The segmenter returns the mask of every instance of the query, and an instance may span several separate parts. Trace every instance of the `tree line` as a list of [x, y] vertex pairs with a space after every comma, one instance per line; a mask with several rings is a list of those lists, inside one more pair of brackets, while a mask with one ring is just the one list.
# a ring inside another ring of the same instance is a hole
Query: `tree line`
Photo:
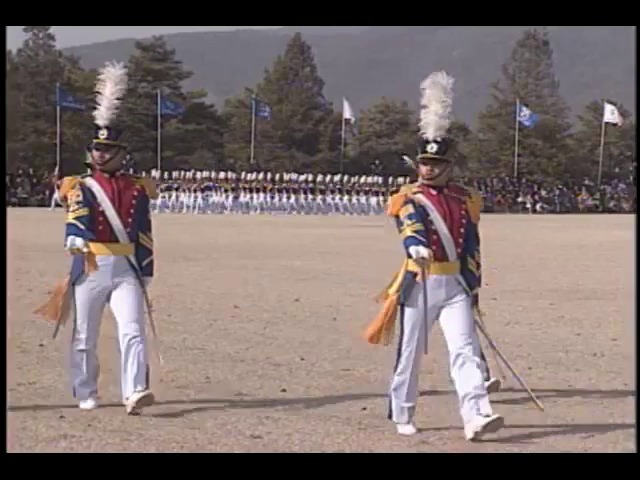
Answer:
[[[157, 91], [183, 108], [179, 115], [162, 115], [162, 170], [258, 170], [316, 172], [339, 172], [343, 157], [345, 174], [406, 175], [400, 153], [414, 154], [419, 112], [407, 102], [383, 97], [367, 109], [356, 113], [356, 123], [348, 123], [343, 144], [342, 104], [335, 108], [324, 95], [324, 82], [319, 73], [311, 46], [297, 32], [289, 41], [283, 53], [277, 57], [258, 84], [225, 101], [221, 111], [206, 101], [207, 91], [185, 91], [183, 83], [193, 76], [160, 35], [137, 43], [128, 61], [129, 87], [118, 121], [124, 127], [137, 170], [148, 170], [156, 166], [157, 132]], [[570, 109], [559, 93], [559, 84], [554, 71], [553, 51], [547, 30], [525, 30], [503, 65], [501, 74], [491, 86], [490, 99], [478, 117], [476, 129], [456, 120], [451, 128], [461, 145], [461, 164], [473, 177], [513, 173], [516, 101], [522, 102], [539, 120], [532, 128], [518, 127], [519, 173], [560, 179], [594, 177], [598, 168], [604, 101], [616, 106], [625, 121], [620, 126], [606, 125], [603, 170], [605, 179], [635, 162], [635, 125], [628, 110], [612, 98], [593, 99], [572, 122]], [[14, 52], [7, 51], [7, 172], [21, 167], [53, 171], [56, 163], [56, 85], [88, 107], [84, 110], [62, 109], [60, 147], [63, 173], [82, 173], [85, 148], [93, 132], [92, 103], [97, 70], [83, 68], [79, 59], [59, 50], [50, 26], [26, 26], [24, 44]], [[253, 98], [270, 108], [269, 118], [253, 118]], [[252, 128], [255, 127], [255, 164], [250, 165]], [[416, 78], [416, 93], [421, 80]]]

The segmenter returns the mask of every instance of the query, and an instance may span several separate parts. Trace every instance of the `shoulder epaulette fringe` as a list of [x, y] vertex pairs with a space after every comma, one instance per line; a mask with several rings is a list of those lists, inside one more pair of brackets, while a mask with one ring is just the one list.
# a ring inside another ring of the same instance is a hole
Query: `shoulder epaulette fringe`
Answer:
[[136, 183], [144, 188], [148, 195], [150, 199], [157, 199], [158, 197], [157, 189], [155, 181], [149, 178], [145, 177], [136, 177]]
[[470, 217], [473, 223], [478, 224], [480, 219], [480, 215], [482, 210], [483, 205], [483, 201], [482, 196], [479, 191], [473, 188], [468, 186], [457, 182], [452, 184], [455, 187], [463, 191], [466, 199], [467, 205], [469, 211]]
[[399, 215], [401, 209], [409, 196], [415, 191], [418, 186], [418, 183], [411, 184], [402, 186], [398, 192], [390, 197], [387, 204], [387, 208], [386, 212], [388, 216], [392, 216], [394, 217]]
[[407, 194], [399, 192], [391, 196], [388, 201], [387, 204], [386, 214], [389, 216], [395, 217], [399, 215], [399, 213], [407, 198]]
[[463, 186], [467, 197], [467, 204], [470, 216], [473, 223], [478, 224], [479, 222], [482, 209], [483, 205], [483, 201], [482, 196], [479, 191], [471, 187]]
[[77, 187], [81, 181], [81, 178], [77, 176], [71, 176], [67, 177], [64, 177], [61, 182], [59, 190], [59, 197], [62, 202], [66, 202], [66, 198], [69, 192], [77, 188]]

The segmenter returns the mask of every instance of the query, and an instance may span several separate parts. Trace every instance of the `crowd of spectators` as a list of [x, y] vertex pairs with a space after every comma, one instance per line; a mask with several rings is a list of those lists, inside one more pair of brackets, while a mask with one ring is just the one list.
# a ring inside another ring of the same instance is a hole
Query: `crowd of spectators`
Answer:
[[573, 181], [557, 182], [540, 179], [536, 180], [523, 177], [516, 178], [504, 176], [472, 180], [467, 180], [467, 184], [472, 185], [482, 193], [484, 200], [484, 208], [485, 212], [511, 213], [635, 213], [635, 182], [630, 178], [626, 180], [614, 179], [604, 182], [598, 187], [593, 180], [586, 178], [581, 181]]
[[20, 169], [15, 174], [11, 173], [6, 173], [6, 184], [5, 191], [7, 207], [41, 207], [48, 206], [54, 191], [54, 187], [53, 176], [47, 172], [36, 172], [32, 169]]

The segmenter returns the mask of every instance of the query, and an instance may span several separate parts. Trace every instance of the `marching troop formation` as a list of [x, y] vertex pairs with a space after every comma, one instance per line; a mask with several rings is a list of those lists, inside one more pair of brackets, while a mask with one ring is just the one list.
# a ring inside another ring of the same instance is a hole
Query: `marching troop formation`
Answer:
[[[238, 175], [233, 172], [213, 172], [172, 172], [177, 177], [172, 181], [167, 178], [169, 172], [165, 172], [165, 180], [158, 190], [160, 195], [152, 204], [152, 212], [157, 213], [226, 214], [266, 214], [313, 215], [379, 215], [383, 213], [390, 191], [398, 188], [409, 181], [406, 177], [390, 177], [385, 183], [380, 176], [321, 175], [288, 173], [252, 172]], [[158, 178], [157, 172], [153, 171], [150, 178]]]
[[[67, 213], [65, 232], [65, 250], [73, 255], [70, 270], [38, 312], [59, 328], [73, 314], [70, 377], [73, 395], [82, 410], [98, 409], [98, 359], [96, 352], [103, 307], [109, 303], [118, 325], [122, 401], [127, 414], [136, 415], [154, 403], [149, 365], [149, 341], [157, 337], [148, 293], [154, 273], [154, 246], [151, 212], [359, 214], [385, 213], [395, 219], [405, 255], [399, 271], [379, 297], [383, 307], [363, 334], [366, 341], [373, 344], [390, 344], [394, 331], [399, 331], [397, 361], [389, 385], [389, 418], [400, 435], [412, 435], [419, 432], [413, 420], [417, 404], [419, 369], [422, 357], [427, 354], [431, 327], [438, 322], [448, 347], [450, 374], [456, 391], [465, 439], [473, 441], [500, 429], [505, 420], [492, 410], [489, 394], [500, 389], [500, 381], [492, 377], [478, 337], [478, 329], [489, 340], [479, 309], [482, 269], [479, 227], [482, 200], [480, 194], [456, 182], [453, 177], [457, 149], [455, 139], [449, 136], [453, 79], [444, 72], [433, 73], [422, 84], [422, 108], [417, 158], [404, 158], [417, 175], [418, 182], [396, 181], [383, 185], [381, 177], [309, 177], [292, 174], [271, 178], [269, 174], [252, 173], [237, 177], [231, 172], [213, 172], [198, 179], [193, 191], [184, 193], [173, 187], [156, 189], [159, 174], [142, 177], [126, 172], [127, 145], [115, 119], [122, 96], [126, 91], [127, 79], [125, 65], [109, 63], [100, 71], [95, 119], [95, 136], [87, 148], [89, 173], [62, 179], [59, 195]], [[493, 342], [488, 341], [494, 353], [499, 353]]]

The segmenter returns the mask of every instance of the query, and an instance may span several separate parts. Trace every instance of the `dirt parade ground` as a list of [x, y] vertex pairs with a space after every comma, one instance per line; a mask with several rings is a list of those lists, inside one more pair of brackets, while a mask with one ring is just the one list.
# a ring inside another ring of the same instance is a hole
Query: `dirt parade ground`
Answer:
[[480, 442], [465, 441], [441, 331], [436, 325], [430, 340], [431, 352], [423, 360], [416, 422], [421, 431], [413, 437], [400, 437], [387, 419], [387, 393], [396, 347], [371, 346], [361, 338], [364, 330], [380, 308], [373, 298], [386, 286], [402, 261], [401, 243], [393, 225], [386, 217], [155, 215], [154, 222], [156, 276], [150, 288], [165, 366], [152, 358], [152, 387], [158, 401], [137, 417], [127, 416], [121, 402], [115, 323], [108, 308], [103, 319], [99, 349], [101, 368], [99, 409], [89, 412], [79, 410], [71, 395], [67, 366], [70, 324], [52, 341], [53, 327], [31, 312], [46, 299], [49, 289], [67, 273], [70, 259], [63, 253], [63, 210], [8, 209], [8, 364], [8, 449], [13, 452], [467, 452], [635, 452], [635, 215], [530, 216], [484, 215], [481, 220], [484, 278], [480, 299], [488, 327], [497, 344], [544, 404], [546, 411], [539, 411], [509, 373], [504, 391], [492, 395], [494, 410], [506, 418], [504, 429]]

